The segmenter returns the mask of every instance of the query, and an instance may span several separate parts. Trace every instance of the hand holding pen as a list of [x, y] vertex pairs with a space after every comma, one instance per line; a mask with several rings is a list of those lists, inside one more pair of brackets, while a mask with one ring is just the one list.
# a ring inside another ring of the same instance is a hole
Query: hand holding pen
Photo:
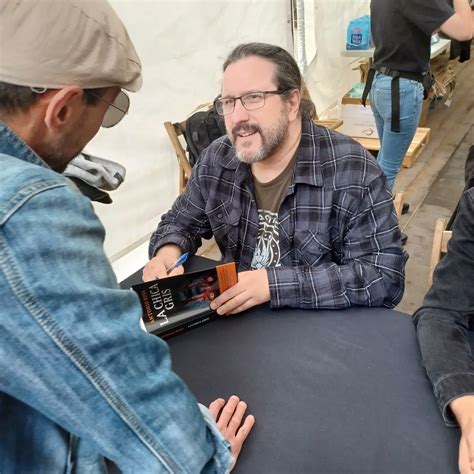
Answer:
[[167, 269], [166, 267], [166, 271], [167, 275], [176, 268], [184, 264], [188, 257], [188, 252], [185, 252], [170, 266]]
[[145, 265], [142, 276], [144, 282], [168, 277], [170, 273], [174, 275], [183, 272], [181, 265], [187, 260], [189, 253], [183, 253], [182, 249], [176, 245], [172, 244], [167, 244], [160, 248], [155, 256]]

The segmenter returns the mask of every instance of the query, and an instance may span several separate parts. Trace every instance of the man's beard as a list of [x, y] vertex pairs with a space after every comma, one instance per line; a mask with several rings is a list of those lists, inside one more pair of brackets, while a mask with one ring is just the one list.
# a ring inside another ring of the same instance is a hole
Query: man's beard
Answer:
[[[287, 115], [282, 113], [277, 123], [271, 128], [264, 132], [259, 125], [255, 124], [243, 123], [237, 124], [232, 130], [232, 135], [231, 140], [236, 150], [236, 155], [239, 160], [248, 164], [256, 163], [264, 160], [271, 156], [282, 144], [287, 134], [289, 121]], [[261, 144], [256, 151], [239, 150], [236, 145], [237, 135], [243, 133], [255, 133], [253, 132], [259, 133], [261, 138]]]

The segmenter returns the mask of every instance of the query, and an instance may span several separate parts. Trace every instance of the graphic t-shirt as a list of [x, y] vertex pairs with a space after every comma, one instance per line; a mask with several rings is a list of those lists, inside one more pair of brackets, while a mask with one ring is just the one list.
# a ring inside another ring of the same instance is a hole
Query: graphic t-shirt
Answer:
[[272, 180], [266, 183], [261, 183], [254, 177], [254, 182], [255, 196], [258, 210], [259, 224], [258, 236], [251, 267], [255, 269], [280, 265], [279, 227], [278, 216], [278, 211], [282, 202], [285, 197], [293, 175], [297, 155], [296, 153], [282, 173]]

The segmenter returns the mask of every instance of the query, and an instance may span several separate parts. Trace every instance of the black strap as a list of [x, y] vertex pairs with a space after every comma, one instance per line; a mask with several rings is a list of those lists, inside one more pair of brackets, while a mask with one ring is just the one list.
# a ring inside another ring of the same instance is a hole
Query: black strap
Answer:
[[394, 76], [396, 77], [392, 77], [391, 86], [391, 109], [392, 114], [391, 119], [391, 131], [396, 133], [400, 133], [400, 93], [399, 76]]
[[427, 73], [414, 73], [396, 70], [388, 67], [380, 66], [374, 66], [374, 69], [382, 74], [393, 77], [398, 77], [413, 80], [422, 83], [426, 74]]
[[400, 77], [407, 76], [411, 79], [419, 80], [419, 75], [401, 73], [398, 71], [388, 69], [390, 68], [377, 67], [369, 68], [367, 79], [361, 100], [363, 106], [365, 107], [367, 98], [371, 89], [376, 72], [380, 72], [385, 75], [392, 77], [391, 86], [391, 101], [392, 105], [391, 112], [391, 132], [400, 133], [400, 88], [399, 81]]
[[376, 70], [374, 68], [370, 68], [368, 72], [367, 78], [364, 90], [362, 96], [361, 101], [363, 106], [365, 107], [366, 105], [366, 100], [371, 89], [375, 74]]

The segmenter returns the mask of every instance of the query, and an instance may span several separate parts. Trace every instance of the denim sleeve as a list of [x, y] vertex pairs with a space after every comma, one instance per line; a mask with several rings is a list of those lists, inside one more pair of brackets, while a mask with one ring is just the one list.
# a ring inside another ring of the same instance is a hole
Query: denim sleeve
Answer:
[[464, 395], [474, 394], [474, 365], [471, 355], [471, 348], [468, 338], [468, 314], [445, 309], [424, 307], [417, 311], [414, 317], [423, 364], [432, 383], [435, 395], [445, 423], [449, 426], [456, 426], [456, 420], [449, 406], [450, 402], [457, 397]]
[[[230, 469], [233, 464], [233, 461], [231, 453], [231, 447], [230, 443], [226, 440], [222, 440], [222, 436], [218, 427], [215, 421], [211, 415], [207, 407], [199, 403], [198, 402], [198, 406], [210, 430], [214, 435], [217, 439], [221, 439], [223, 442], [219, 443], [218, 449], [219, 453], [219, 459], [223, 460], [227, 460], [227, 463], [222, 466], [216, 466], [216, 463], [214, 459], [205, 467], [202, 473], [207, 473], [216, 472], [216, 467], [223, 468], [226, 464], [228, 467], [226, 473], [230, 472]], [[217, 471], [221, 472], [218, 468]]]
[[94, 213], [89, 201], [64, 185], [53, 188], [36, 192], [19, 203], [0, 225], [0, 298], [2, 302], [2, 317], [0, 321], [0, 392], [5, 392], [35, 409], [71, 433], [90, 442], [124, 472], [171, 472], [175, 473], [226, 472], [231, 462], [227, 441], [205, 421], [192, 394], [171, 368], [168, 346], [158, 337], [144, 333], [140, 327], [141, 308], [135, 292], [120, 289], [103, 249], [104, 230]]
[[463, 395], [474, 394], [474, 367], [468, 335], [469, 325], [474, 316], [474, 294], [472, 287], [474, 276], [474, 187], [463, 194], [460, 202], [452, 236], [448, 244], [448, 252], [435, 269], [432, 286], [425, 297], [423, 306], [413, 315], [424, 366], [433, 385], [440, 409], [447, 425], [454, 425], [456, 421], [448, 405], [454, 399]]
[[384, 179], [381, 175], [371, 181], [362, 200], [353, 197], [352, 216], [345, 224], [346, 229], [340, 254], [336, 259], [313, 266], [275, 267], [267, 269], [271, 296], [271, 307], [276, 308], [286, 306], [290, 307], [332, 309], [345, 308], [352, 306], [378, 306], [393, 307], [402, 299], [404, 288], [404, 268], [407, 257], [401, 245], [398, 221], [394, 211], [392, 197], [386, 186]]

